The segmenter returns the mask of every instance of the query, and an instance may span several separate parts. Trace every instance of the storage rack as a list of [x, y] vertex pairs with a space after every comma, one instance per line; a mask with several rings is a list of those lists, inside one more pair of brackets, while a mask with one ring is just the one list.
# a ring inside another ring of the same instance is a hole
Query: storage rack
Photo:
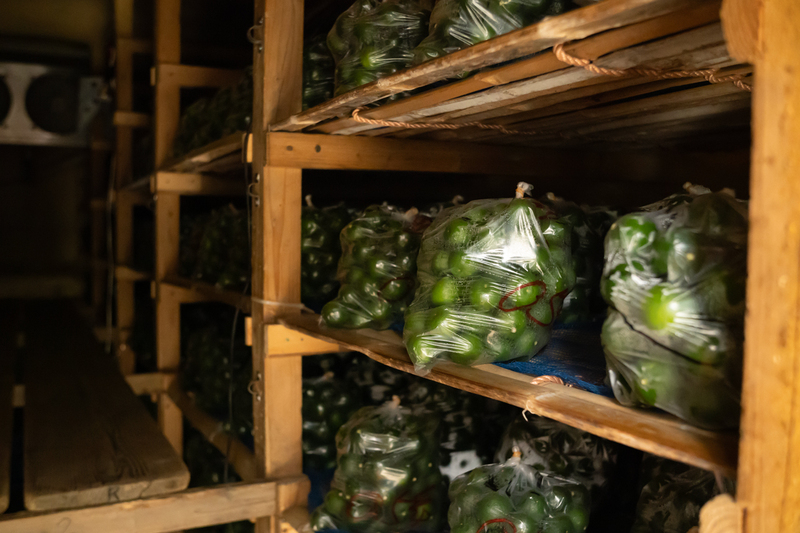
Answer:
[[[44, 514], [34, 513], [0, 519], [0, 528], [14, 519], [15, 531], [52, 530], [66, 519], [82, 531], [107, 531], [108, 519], [121, 531], [160, 532], [257, 516], [257, 532], [273, 532], [286, 525], [302, 526], [307, 485], [301, 476], [301, 356], [351, 349], [398, 369], [410, 370], [410, 360], [396, 336], [386, 332], [322, 330], [316, 316], [299, 313], [301, 169], [401, 170], [529, 175], [532, 167], [552, 175], [583, 170], [603, 157], [575, 164], [572, 147], [586, 142], [693, 139], [712, 133], [725, 140], [724, 129], [749, 122], [749, 96], [722, 85], [631, 78], [611, 79], [561, 64], [548, 49], [564, 41], [568, 52], [607, 66], [652, 66], [671, 70], [715, 66], [744, 76], [753, 87], [749, 270], [741, 434], [700, 431], [666, 415], [623, 408], [610, 401], [553, 384], [531, 385], [528, 377], [489, 366], [468, 368], [440, 365], [427, 377], [458, 388], [502, 400], [633, 447], [738, 477], [737, 502], [729, 508], [730, 532], [767, 533], [795, 531], [800, 523], [800, 494], [794, 481], [800, 473], [800, 434], [793, 423], [800, 410], [795, 392], [800, 382], [800, 297], [800, 203], [800, 160], [796, 150], [800, 137], [800, 8], [794, 0], [723, 0], [608, 0], [545, 21], [380, 80], [300, 114], [303, 0], [257, 0], [255, 9], [254, 102], [253, 136], [245, 151], [253, 165], [253, 298], [250, 304], [254, 371], [255, 481], [122, 504]], [[370, 128], [348, 119], [354, 108], [467, 71], [481, 70], [460, 82], [421, 91], [410, 98], [372, 108], [363, 115], [376, 119], [453, 122], [479, 120], [552, 133], [549, 137], [498, 136], [469, 129], [418, 135], [404, 130]], [[174, 444], [175, 403], [188, 415], [193, 409], [173, 391], [177, 351], [159, 352], [160, 373], [128, 378], [137, 392], [160, 394], [161, 426]], [[716, 164], [720, 175], [735, 168], [738, 158], [654, 150], [652, 160], [697, 177]], [[176, 191], [158, 193], [159, 237], [176, 239]], [[168, 260], [163, 258], [155, 282], [158, 305], [175, 310]], [[177, 17], [175, 0], [160, 0], [156, 11], [162, 28]], [[174, 36], [156, 43], [157, 62], [174, 61]], [[160, 347], [175, 346], [165, 316], [158, 332]], [[156, 90], [162, 101], [174, 101], [176, 95], [160, 85], [156, 76]], [[200, 298], [197, 287], [185, 286], [175, 290]], [[619, 150], [612, 158], [619, 163], [632, 153]], [[216, 158], [195, 153], [206, 164]]]

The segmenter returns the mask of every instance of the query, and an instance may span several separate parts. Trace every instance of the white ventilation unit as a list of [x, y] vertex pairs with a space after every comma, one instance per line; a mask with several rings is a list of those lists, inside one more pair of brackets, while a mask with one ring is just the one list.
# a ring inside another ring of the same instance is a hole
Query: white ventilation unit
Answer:
[[75, 146], [87, 145], [89, 141], [89, 126], [97, 111], [103, 84], [101, 77], [81, 77], [76, 70], [36, 64], [0, 62], [0, 144]]

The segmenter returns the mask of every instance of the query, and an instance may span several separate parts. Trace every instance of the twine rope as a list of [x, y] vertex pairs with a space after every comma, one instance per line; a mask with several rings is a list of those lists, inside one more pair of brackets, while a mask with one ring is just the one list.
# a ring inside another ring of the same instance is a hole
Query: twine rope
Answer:
[[752, 86], [744, 82], [742, 75], [718, 76], [718, 69], [707, 69], [668, 71], [657, 69], [636, 67], [621, 69], [596, 66], [591, 60], [579, 58], [568, 53], [564, 48], [564, 43], [559, 43], [552, 48], [557, 59], [564, 63], [581, 68], [600, 75], [615, 77], [639, 76], [657, 79], [676, 79], [701, 77], [710, 83], [732, 83], [737, 87], [748, 92], [752, 91]]
[[453, 130], [470, 127], [496, 131], [506, 134], [521, 135], [538, 135], [540, 132], [508, 129], [503, 126], [494, 124], [487, 124], [479, 122], [451, 123], [411, 123], [378, 119], [370, 119], [359, 114], [367, 108], [360, 107], [353, 110], [351, 118], [357, 122], [372, 125], [384, 127], [394, 127], [406, 129], [426, 129]]

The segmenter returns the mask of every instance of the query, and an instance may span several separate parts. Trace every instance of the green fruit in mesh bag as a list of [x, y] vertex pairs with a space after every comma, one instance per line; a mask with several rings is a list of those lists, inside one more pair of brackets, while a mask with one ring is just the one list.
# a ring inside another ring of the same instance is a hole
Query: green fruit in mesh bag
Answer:
[[580, 484], [568, 479], [541, 473], [530, 466], [520, 462], [519, 455], [515, 455], [503, 463], [484, 465], [454, 480], [450, 487], [451, 506], [447, 517], [452, 531], [467, 531], [474, 533], [485, 531], [493, 531], [505, 533], [555, 531], [577, 533], [585, 531], [588, 524], [590, 501], [587, 490]]
[[329, 49], [324, 34], [313, 38], [303, 46], [303, 88], [302, 105], [304, 110], [315, 106], [328, 100], [333, 97], [335, 63]]
[[445, 507], [445, 489], [439, 470], [438, 448], [439, 444], [438, 418], [422, 407], [406, 408], [396, 399], [377, 407], [363, 407], [342, 427], [337, 436], [338, 465], [325, 503], [312, 515], [312, 527], [341, 529], [356, 532], [371, 532], [438, 531], [442, 524]]
[[738, 419], [738, 391], [742, 361], [747, 224], [746, 205], [726, 192], [712, 193], [706, 189], [690, 186], [689, 194], [671, 197], [621, 218], [612, 226], [606, 238], [605, 265], [600, 291], [614, 310], [606, 321], [603, 337], [610, 377], [617, 398], [626, 403], [653, 406], [669, 411], [692, 423], [706, 427], [734, 427]]
[[406, 314], [413, 327], [404, 331], [404, 339], [411, 358], [418, 368], [428, 368], [442, 359], [468, 365], [534, 356], [549, 340], [550, 330], [565, 298], [575, 283], [570, 247], [570, 234], [558, 221], [554, 212], [536, 200], [520, 197], [512, 200], [481, 200], [443, 210], [425, 232], [417, 261], [419, 286]]
[[412, 59], [411, 51], [426, 35], [430, 11], [425, 2], [413, 0], [357, 0], [349, 9], [339, 16], [327, 37], [327, 43], [336, 63], [335, 78], [335, 94], [338, 95], [406, 67]]
[[321, 377], [310, 379], [304, 379], [303, 388], [303, 466], [319, 470], [336, 467], [336, 459], [335, 436], [339, 429], [357, 409], [357, 400], [352, 389], [348, 389], [344, 384], [336, 379], [331, 371]]
[[[412, 210], [405, 214], [392, 207], [384, 206], [371, 206], [359, 217], [345, 226], [341, 233], [342, 254], [337, 276], [342, 285], [337, 298], [325, 305], [322, 311], [322, 319], [328, 327], [386, 329], [400, 318], [413, 297], [416, 283], [416, 262], [407, 258], [415, 254], [420, 237], [415, 231], [415, 221], [425, 217], [418, 215]], [[449, 297], [449, 291], [443, 291], [442, 298]]]

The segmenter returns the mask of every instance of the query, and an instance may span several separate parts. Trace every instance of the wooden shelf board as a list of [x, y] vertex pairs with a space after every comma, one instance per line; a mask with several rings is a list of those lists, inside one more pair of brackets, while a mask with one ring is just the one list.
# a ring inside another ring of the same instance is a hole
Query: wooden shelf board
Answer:
[[137, 270], [132, 267], [125, 265], [115, 265], [115, 275], [118, 280], [127, 281], [145, 281], [153, 279], [153, 273]]
[[24, 412], [24, 501], [28, 510], [47, 510], [80, 507], [134, 499], [184, 490], [189, 483], [189, 472], [119, 373], [114, 361], [106, 355], [92, 333], [67, 302], [26, 304], [24, 332], [26, 339], [26, 404]]
[[[734, 109], [749, 117], [750, 94], [728, 83], [711, 86], [702, 78], [665, 80], [643, 77], [618, 78], [594, 73], [562, 63], [549, 48], [564, 41], [566, 52], [608, 68], [646, 67], [667, 70], [721, 69], [722, 74], [750, 75], [751, 69], [729, 58], [719, 20], [720, 0], [685, 2], [678, 0], [608, 0], [578, 9], [414, 67], [357, 88], [320, 105], [272, 125], [272, 132], [311, 132], [349, 136], [381, 136], [537, 146], [625, 142], [654, 145], [662, 139], [645, 134], [674, 119], [691, 125], [681, 132], [682, 137], [699, 136], [731, 127], [723, 120], [717, 126], [714, 119]], [[422, 124], [482, 122], [529, 133], [525, 135], [469, 127], [455, 130], [410, 129], [359, 123], [350, 117], [353, 108], [379, 103], [389, 95], [422, 88], [421, 92], [361, 112], [366, 118]], [[454, 80], [455, 74], [478, 71], [464, 80]], [[284, 160], [302, 154], [280, 154]], [[446, 84], [423, 89], [435, 83], [451, 80]]]
[[[114, 503], [68, 510], [44, 512], [21, 512], [0, 516], [0, 530], [21, 533], [76, 531], [83, 533], [105, 533], [112, 531], [119, 533], [166, 533], [274, 515], [278, 508], [278, 492], [282, 482], [270, 481], [258, 481], [227, 484], [211, 488], [199, 488], [164, 496], [146, 498], [128, 502]], [[308, 483], [304, 477], [293, 480], [284, 480], [283, 484]]]
[[199, 173], [171, 172], [158, 171], [151, 176], [150, 189], [152, 193], [164, 192], [177, 193], [183, 195], [241, 196], [246, 193], [246, 184], [240, 175], [222, 177], [213, 175]]
[[[510, 404], [628, 446], [705, 469], [719, 471], [729, 476], [735, 474], [737, 461], [738, 434], [734, 432], [714, 432], [693, 427], [666, 413], [623, 407], [611, 398], [555, 384], [531, 385], [531, 376], [510, 371], [494, 365], [481, 365], [474, 367], [464, 367], [447, 362], [438, 365], [424, 377], [443, 384]], [[406, 372], [414, 373], [413, 366], [398, 334], [392, 331], [354, 330], [336, 330], [325, 328], [319, 324], [319, 315], [299, 314], [285, 317], [279, 322], [289, 329], [360, 352], [381, 363]]]
[[129, 111], [115, 111], [113, 117], [113, 125], [119, 127], [142, 128], [148, 128], [152, 123], [152, 118], [149, 114]]
[[237, 132], [192, 151], [185, 155], [166, 163], [161, 170], [168, 172], [205, 173], [225, 173], [239, 168], [243, 165], [242, 158], [242, 150], [245, 133]]
[[254, 481], [257, 477], [257, 467], [255, 457], [252, 451], [237, 438], [228, 434], [223, 428], [223, 423], [219, 421], [196, 406], [193, 400], [181, 390], [177, 380], [172, 380], [166, 391], [169, 396], [189, 423], [197, 430], [222, 454], [227, 457], [228, 461], [243, 481]]
[[236, 307], [248, 315], [251, 309], [251, 300], [249, 295], [245, 295], [240, 292], [221, 289], [209, 283], [187, 279], [179, 276], [168, 276], [158, 284], [158, 290], [162, 291], [166, 290], [175, 292], [174, 296], [182, 303], [217, 302], [224, 303]]

